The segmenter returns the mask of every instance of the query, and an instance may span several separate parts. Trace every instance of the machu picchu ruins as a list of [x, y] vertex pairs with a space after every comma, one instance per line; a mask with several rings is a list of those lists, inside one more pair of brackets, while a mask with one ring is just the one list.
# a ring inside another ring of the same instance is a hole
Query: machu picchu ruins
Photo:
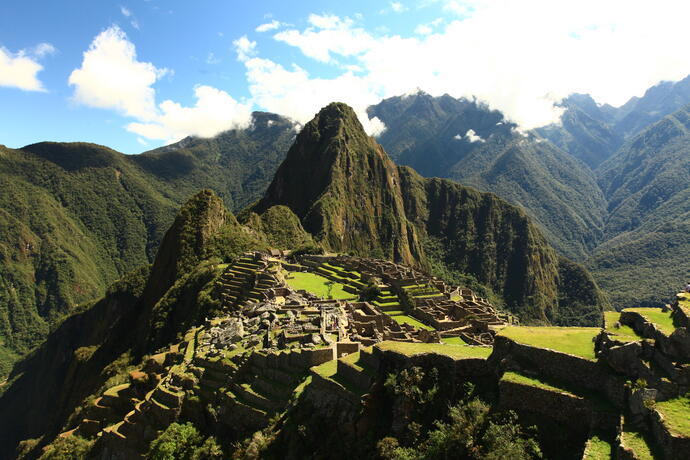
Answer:
[[[345, 439], [357, 439], [364, 415], [374, 416], [373, 398], [379, 398], [383, 382], [407, 368], [439, 373], [446, 391], [456, 392], [469, 382], [495, 393], [497, 409], [512, 411], [548, 431], [551, 423], [569, 430], [561, 448], [580, 451], [583, 459], [613, 458], [628, 459], [655, 458], [684, 459], [690, 450], [690, 430], [685, 411], [690, 382], [690, 294], [682, 293], [665, 309], [633, 309], [605, 313], [601, 327], [575, 328], [520, 326], [516, 318], [499, 311], [467, 289], [457, 288], [409, 267], [380, 260], [342, 255], [304, 255], [292, 257], [284, 253], [253, 251], [221, 267], [214, 291], [222, 303], [221, 314], [186, 332], [182, 341], [145, 359], [141, 367], [129, 372], [127, 381], [107, 389], [83, 411], [81, 422], [59, 436], [77, 435], [94, 440], [103, 458], [136, 458], [145, 454], [149, 444], [166, 426], [181, 419], [203, 426], [213, 422], [237, 439], [266, 428], [304, 403]], [[392, 424], [392, 433], [404, 433], [404, 427]], [[546, 443], [545, 451], [552, 455], [559, 449]], [[594, 453], [604, 449], [608, 457]]]

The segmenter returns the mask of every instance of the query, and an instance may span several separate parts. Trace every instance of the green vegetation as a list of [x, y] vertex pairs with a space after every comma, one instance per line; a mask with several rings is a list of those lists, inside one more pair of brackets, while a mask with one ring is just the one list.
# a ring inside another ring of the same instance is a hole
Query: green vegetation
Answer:
[[325, 378], [329, 378], [336, 374], [337, 370], [337, 360], [332, 360], [312, 368], [316, 373]]
[[[332, 282], [326, 278], [315, 273], [307, 272], [286, 272], [286, 283], [292, 288], [296, 290], [305, 290], [313, 294], [323, 298], [344, 299], [352, 299], [356, 296], [343, 290], [343, 284]], [[331, 286], [327, 283], [333, 283]]]
[[88, 453], [91, 449], [95, 442], [95, 440], [87, 440], [75, 435], [67, 435], [69, 436], [59, 437], [44, 450], [43, 454], [38, 458], [41, 460], [81, 460], [87, 457]]
[[430, 330], [434, 330], [434, 328], [423, 323], [411, 316], [402, 314], [394, 314], [394, 310], [390, 312], [386, 312], [391, 316], [393, 320], [400, 324], [408, 324], [421, 329]]
[[649, 322], [655, 324], [659, 329], [663, 333], [670, 336], [676, 329], [673, 323], [673, 319], [671, 317], [670, 311], [664, 312], [659, 308], [630, 308], [623, 311], [630, 311], [639, 313]]
[[613, 311], [606, 311], [604, 314], [605, 328], [606, 332], [615, 335], [617, 340], [628, 342], [641, 340], [642, 338], [629, 326], [619, 324], [620, 313]]
[[510, 382], [534, 387], [550, 391], [561, 393], [566, 393], [575, 396], [574, 394], [567, 390], [546, 383], [538, 379], [513, 372], [504, 372], [502, 379], [503, 380]]
[[398, 352], [410, 356], [425, 353], [436, 353], [458, 359], [467, 358], [486, 358], [491, 354], [492, 349], [488, 347], [471, 346], [467, 345], [433, 344], [403, 342], [385, 341], [375, 345], [382, 350], [389, 350]]
[[596, 435], [594, 435], [587, 442], [585, 454], [582, 460], [611, 460], [613, 455], [613, 448], [610, 442], [603, 438]]
[[621, 433], [620, 439], [623, 446], [631, 449], [638, 460], [655, 460], [655, 456], [653, 454], [648, 440], [646, 436], [640, 432], [624, 430]]
[[388, 437], [378, 441], [377, 448], [379, 455], [386, 460], [427, 460], [443, 458], [464, 458], [474, 460], [524, 459], [525, 460], [543, 458], [537, 442], [517, 423], [517, 417], [513, 412], [503, 416], [490, 413], [490, 406], [478, 399], [473, 399], [450, 407], [447, 420], [437, 420], [434, 424], [434, 428], [421, 440], [409, 447], [403, 447], [396, 438]]
[[561, 352], [577, 356], [591, 360], [595, 360], [594, 346], [593, 339], [599, 333], [600, 329], [596, 328], [575, 328], [553, 327], [532, 327], [510, 326], [500, 331], [499, 335], [503, 336], [520, 343], [540, 348], [550, 349]]
[[151, 442], [150, 450], [147, 457], [153, 460], [205, 460], [226, 458], [214, 437], [204, 438], [194, 426], [190, 423], [171, 423], [155, 440]]
[[669, 300], [688, 281], [686, 255], [690, 250], [690, 222], [687, 217], [686, 203], [690, 200], [690, 185], [687, 175], [690, 159], [687, 154], [690, 143], [690, 110], [686, 107], [667, 116], [628, 140], [616, 154], [600, 166], [597, 174], [611, 210], [603, 236], [607, 241], [596, 250], [588, 263], [599, 283], [609, 294], [614, 305], [621, 307], [658, 306]]
[[690, 397], [688, 395], [665, 401], [656, 402], [654, 407], [660, 412], [664, 419], [664, 423], [672, 433], [686, 437], [690, 437]]
[[443, 343], [453, 345], [463, 345], [466, 343], [459, 337], [442, 337], [441, 339]]

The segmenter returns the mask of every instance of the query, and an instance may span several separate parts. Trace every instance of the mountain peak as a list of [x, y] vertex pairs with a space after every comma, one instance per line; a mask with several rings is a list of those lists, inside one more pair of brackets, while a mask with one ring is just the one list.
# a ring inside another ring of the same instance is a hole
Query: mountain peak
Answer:
[[[383, 245], [385, 254], [378, 255], [413, 264], [418, 248], [409, 248], [409, 241], [416, 241], [414, 237], [408, 237], [406, 223], [395, 219], [389, 220], [389, 216], [405, 216], [397, 168], [381, 147], [365, 132], [353, 109], [344, 103], [331, 103], [320, 111], [300, 132], [276, 174], [264, 197], [252, 210], [260, 214], [275, 205], [284, 205], [292, 209], [308, 232], [319, 237], [328, 249], [339, 251], [352, 249], [363, 254]], [[382, 245], [380, 241], [382, 235], [388, 235]]]

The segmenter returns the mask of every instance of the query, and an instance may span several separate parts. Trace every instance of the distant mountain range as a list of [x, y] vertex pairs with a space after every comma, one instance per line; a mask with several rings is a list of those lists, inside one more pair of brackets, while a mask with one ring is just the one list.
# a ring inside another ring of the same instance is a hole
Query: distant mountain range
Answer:
[[[231, 211], [238, 212], [258, 201], [272, 182], [268, 195], [253, 209], [265, 211], [270, 203], [274, 210], [243, 221], [263, 233], [277, 221], [302, 225], [331, 249], [373, 250], [374, 254], [432, 265], [437, 258], [456, 273], [469, 275], [499, 294], [524, 306], [531, 294], [502, 287], [505, 278], [475, 260], [476, 241], [463, 237], [454, 223], [466, 218], [465, 208], [503, 209], [505, 205], [443, 181], [424, 181], [410, 169], [394, 169], [389, 160], [379, 159], [377, 172], [355, 187], [324, 188], [319, 176], [333, 171], [317, 162], [305, 170], [286, 162], [290, 176], [278, 171], [300, 127], [279, 115], [257, 112], [249, 129], [228, 131], [210, 139], [191, 138], [142, 154], [129, 156], [92, 144], [39, 143], [19, 149], [0, 148], [0, 375], [8, 373], [9, 364], [43, 341], [51, 327], [104, 292], [107, 286], [135, 267], [152, 262], [164, 232], [185, 200], [202, 188], [213, 189]], [[616, 306], [658, 304], [668, 297], [689, 273], [682, 260], [684, 249], [690, 247], [690, 233], [686, 230], [688, 169], [687, 105], [690, 101], [690, 78], [676, 83], [663, 83], [618, 108], [597, 104], [588, 95], [573, 95], [565, 100], [562, 123], [523, 134], [501, 114], [474, 101], [418, 94], [387, 99], [368, 110], [388, 126], [378, 141], [396, 163], [410, 166], [424, 176], [448, 178], [493, 194], [522, 207], [535, 222], [548, 243], [565, 256], [587, 265]], [[306, 196], [289, 198], [274, 177], [289, 181], [298, 177]], [[338, 244], [337, 234], [344, 229], [362, 231], [374, 239], [357, 238]], [[375, 221], [347, 213], [363, 203], [371, 207]], [[529, 316], [554, 320], [560, 315], [538, 306]], [[490, 251], [499, 240], [489, 230], [481, 250]], [[395, 191], [372, 187], [373, 181], [396, 181]], [[327, 196], [350, 203], [349, 208], [328, 207]], [[264, 241], [278, 247], [282, 237], [267, 230]], [[374, 203], [353, 199], [354, 194], [376, 193]], [[294, 216], [286, 215], [276, 204], [293, 205]], [[564, 265], [552, 258], [552, 270]], [[457, 210], [445, 215], [445, 205]], [[348, 166], [361, 173], [361, 164]], [[487, 223], [475, 220], [481, 231]], [[429, 249], [443, 247], [446, 253]]]

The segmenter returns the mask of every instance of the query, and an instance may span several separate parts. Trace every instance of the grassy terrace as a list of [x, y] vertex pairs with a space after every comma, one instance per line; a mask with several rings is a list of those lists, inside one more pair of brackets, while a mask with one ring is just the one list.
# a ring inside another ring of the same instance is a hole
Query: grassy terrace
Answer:
[[569, 354], [591, 360], [596, 360], [593, 341], [594, 337], [600, 332], [600, 328], [572, 327], [533, 327], [509, 326], [500, 331], [498, 335], [506, 337], [516, 342], [527, 345], [556, 351]]
[[442, 337], [441, 339], [443, 343], [453, 345], [463, 345], [466, 343], [459, 337]]
[[615, 334], [620, 341], [628, 342], [637, 341], [643, 339], [629, 326], [623, 325], [619, 325], [619, 327], [614, 327], [619, 320], [621, 313], [613, 311], [608, 311], [604, 313], [605, 327], [605, 331], [612, 334]]
[[[326, 278], [317, 274], [308, 272], [287, 272], [286, 281], [291, 288], [297, 290], [304, 290], [323, 298], [328, 298], [328, 284], [330, 281]], [[343, 290], [343, 284], [334, 282], [331, 291], [331, 297], [334, 299], [354, 299], [356, 296]]]
[[374, 346], [384, 351], [395, 351], [410, 356], [425, 353], [433, 353], [445, 355], [454, 358], [486, 358], [491, 354], [492, 349], [488, 347], [480, 347], [465, 345], [433, 344], [404, 342], [384, 341]]
[[513, 372], [505, 372], [501, 380], [504, 380], [510, 382], [534, 387], [550, 391], [561, 393], [566, 393], [570, 395], [577, 396], [573, 393], [565, 389], [550, 385], [544, 382], [537, 379]]
[[316, 373], [325, 378], [330, 378], [336, 374], [337, 370], [337, 360], [332, 360], [312, 368]]
[[685, 396], [665, 401], [656, 403], [655, 408], [660, 412], [664, 419], [665, 424], [673, 434], [685, 437], [690, 437], [690, 406], [690, 397]]
[[613, 452], [612, 446], [610, 442], [595, 435], [588, 440], [586, 452], [582, 460], [611, 460]]
[[630, 308], [623, 310], [639, 313], [649, 322], [654, 323], [664, 334], [669, 335], [675, 331], [675, 326], [673, 325], [673, 321], [669, 312], [664, 312], [659, 308]]
[[[406, 315], [402, 314], [395, 315], [391, 315], [391, 318], [399, 324], [408, 324], [421, 329], [434, 330], [434, 328], [423, 323], [411, 316]], [[388, 312], [389, 315], [393, 312]]]
[[629, 448], [633, 450], [636, 458], [640, 460], [654, 460], [654, 456], [647, 440], [640, 432], [628, 431], [623, 430], [621, 434], [621, 444], [625, 447]]
[[354, 271], [347, 270], [343, 267], [338, 266], [327, 263], [324, 263], [320, 266], [332, 272], [346, 274], [350, 277], [357, 280], [361, 279], [361, 273]]

